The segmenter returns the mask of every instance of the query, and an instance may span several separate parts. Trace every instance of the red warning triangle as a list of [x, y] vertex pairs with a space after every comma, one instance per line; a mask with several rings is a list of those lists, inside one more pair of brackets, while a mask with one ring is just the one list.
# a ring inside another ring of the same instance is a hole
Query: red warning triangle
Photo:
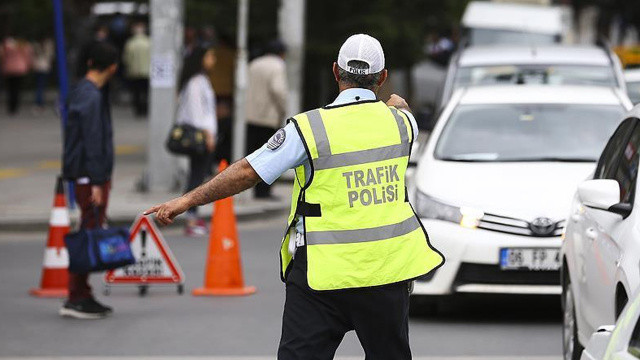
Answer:
[[129, 240], [131, 245], [131, 249], [137, 261], [131, 265], [107, 272], [105, 275], [105, 284], [115, 284], [180, 284], [184, 283], [184, 275], [178, 263], [163, 238], [161, 233], [154, 224], [153, 220], [146, 216], [139, 216], [131, 227]]

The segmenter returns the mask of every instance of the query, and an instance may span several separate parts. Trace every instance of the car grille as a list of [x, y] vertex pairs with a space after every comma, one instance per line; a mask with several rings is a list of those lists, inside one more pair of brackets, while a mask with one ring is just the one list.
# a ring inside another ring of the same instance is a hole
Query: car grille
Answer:
[[487, 230], [532, 237], [556, 237], [561, 235], [566, 223], [565, 220], [558, 221], [551, 225], [553, 230], [547, 234], [540, 234], [535, 232], [531, 223], [527, 221], [508, 217], [491, 214], [486, 214], [479, 220], [478, 228]]
[[456, 276], [455, 285], [471, 284], [469, 283], [478, 284], [525, 285], [560, 285], [560, 271], [543, 271], [521, 270], [501, 270], [499, 265], [476, 264], [466, 263], [462, 263]]

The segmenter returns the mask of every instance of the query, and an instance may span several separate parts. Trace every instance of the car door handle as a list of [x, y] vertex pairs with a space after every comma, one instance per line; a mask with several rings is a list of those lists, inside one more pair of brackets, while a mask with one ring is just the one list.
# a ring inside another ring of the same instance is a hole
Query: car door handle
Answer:
[[588, 239], [593, 240], [595, 240], [598, 236], [598, 231], [594, 228], [589, 228], [585, 230], [585, 233]]

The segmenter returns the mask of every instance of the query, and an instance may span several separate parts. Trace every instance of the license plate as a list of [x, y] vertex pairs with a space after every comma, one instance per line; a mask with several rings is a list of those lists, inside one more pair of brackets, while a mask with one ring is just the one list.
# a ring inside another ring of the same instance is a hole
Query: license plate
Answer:
[[502, 248], [500, 251], [500, 266], [502, 270], [523, 270], [546, 271], [560, 270], [560, 249], [556, 248]]

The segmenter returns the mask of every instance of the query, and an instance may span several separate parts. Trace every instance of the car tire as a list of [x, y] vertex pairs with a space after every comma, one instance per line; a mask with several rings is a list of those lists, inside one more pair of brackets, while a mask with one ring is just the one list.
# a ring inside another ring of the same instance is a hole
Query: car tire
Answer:
[[575, 301], [570, 281], [569, 282], [568, 275], [563, 283], [563, 294], [562, 298], [563, 302], [562, 306], [563, 312], [563, 356], [564, 360], [579, 360], [584, 349], [578, 339], [577, 322], [575, 308]]

